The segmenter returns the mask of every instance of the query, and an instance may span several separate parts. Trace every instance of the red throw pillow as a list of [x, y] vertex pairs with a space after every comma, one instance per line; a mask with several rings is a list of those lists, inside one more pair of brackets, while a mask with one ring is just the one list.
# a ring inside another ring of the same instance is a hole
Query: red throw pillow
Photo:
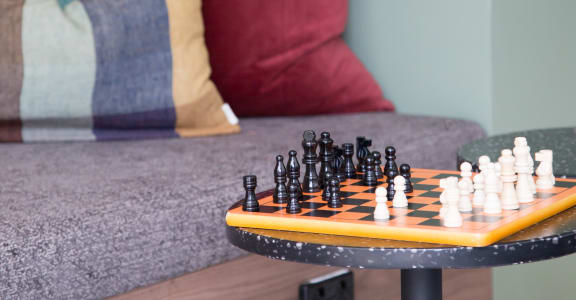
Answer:
[[387, 110], [394, 110], [393, 104], [384, 98], [375, 80], [345, 43], [341, 36], [345, 28], [347, 15], [347, 0], [205, 0], [203, 4], [206, 32], [206, 40], [213, 69], [212, 77], [224, 98], [239, 116], [297, 115]]

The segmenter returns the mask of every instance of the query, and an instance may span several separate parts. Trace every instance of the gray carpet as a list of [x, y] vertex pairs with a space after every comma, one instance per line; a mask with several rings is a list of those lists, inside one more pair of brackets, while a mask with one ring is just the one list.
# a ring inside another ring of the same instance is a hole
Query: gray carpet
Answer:
[[455, 168], [458, 146], [485, 135], [478, 125], [464, 121], [404, 116], [387, 113], [364, 114], [299, 118], [266, 118], [241, 120], [243, 131], [240, 135], [186, 139], [128, 141], [94, 143], [0, 144], [0, 286], [0, 299], [99, 299], [180, 275], [237, 257], [243, 253], [227, 243], [224, 234], [224, 216], [226, 208], [242, 196], [241, 176], [250, 173], [258, 175], [260, 191], [272, 187], [274, 158], [279, 153], [286, 154], [292, 147], [301, 153], [301, 134], [304, 129], [329, 130], [337, 143], [353, 142], [358, 134], [373, 138], [374, 149], [381, 149], [390, 144], [398, 148], [398, 162], [422, 168]]

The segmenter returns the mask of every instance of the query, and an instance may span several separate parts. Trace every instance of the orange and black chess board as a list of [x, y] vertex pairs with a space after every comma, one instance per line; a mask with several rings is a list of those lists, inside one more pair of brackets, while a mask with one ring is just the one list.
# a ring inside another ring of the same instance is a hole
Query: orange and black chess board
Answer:
[[[304, 193], [304, 199], [301, 203], [302, 212], [297, 214], [287, 214], [285, 208], [287, 204], [274, 204], [272, 198], [272, 190], [258, 195], [260, 208], [258, 212], [244, 212], [240, 201], [230, 208], [226, 215], [227, 224], [231, 226], [293, 231], [400, 240], [471, 246], [486, 246], [514, 233], [576, 205], [576, 179], [557, 179], [554, 188], [547, 190], [539, 190], [533, 202], [528, 204], [521, 204], [519, 210], [504, 210], [499, 214], [485, 214], [481, 207], [475, 207], [471, 213], [461, 213], [463, 220], [463, 226], [458, 228], [443, 227], [439, 212], [441, 205], [439, 198], [440, 193], [439, 180], [451, 176], [458, 176], [459, 172], [422, 169], [412, 169], [413, 193], [406, 193], [409, 204], [407, 208], [394, 208], [389, 200], [390, 219], [385, 221], [374, 221], [373, 214], [375, 206], [375, 187], [363, 185], [360, 179], [349, 179], [341, 184], [342, 208], [329, 208], [326, 201], [322, 200], [321, 193]], [[380, 178], [378, 186], [386, 186], [384, 180]]]

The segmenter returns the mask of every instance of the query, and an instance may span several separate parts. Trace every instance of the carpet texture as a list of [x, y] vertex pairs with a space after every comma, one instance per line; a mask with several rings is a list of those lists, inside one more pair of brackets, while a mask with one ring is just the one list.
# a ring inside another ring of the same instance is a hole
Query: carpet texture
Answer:
[[243, 196], [242, 176], [250, 173], [258, 175], [259, 191], [273, 187], [274, 156], [295, 148], [301, 156], [301, 134], [304, 129], [329, 130], [337, 143], [354, 142], [356, 134], [373, 138], [374, 149], [381, 149], [390, 144], [398, 148], [398, 162], [421, 168], [455, 168], [457, 147], [484, 135], [482, 128], [470, 122], [435, 118], [402, 116], [390, 113], [365, 113], [334, 116], [246, 119], [240, 121], [244, 132], [238, 135], [184, 139], [63, 143], [19, 144], [0, 144], [0, 237], [0, 299], [100, 299], [232, 259], [244, 253], [227, 243], [224, 232], [224, 217], [227, 207]]

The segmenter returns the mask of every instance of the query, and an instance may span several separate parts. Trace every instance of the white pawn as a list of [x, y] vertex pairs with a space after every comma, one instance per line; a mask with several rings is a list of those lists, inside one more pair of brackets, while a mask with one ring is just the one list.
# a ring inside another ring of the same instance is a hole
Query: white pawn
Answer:
[[536, 160], [540, 162], [539, 166], [536, 170], [536, 173], [538, 176], [536, 183], [538, 189], [549, 189], [554, 186], [555, 180], [553, 173], [553, 165], [552, 167], [553, 154], [552, 150], [541, 150], [535, 154]]
[[[462, 217], [458, 209], [458, 204], [460, 197], [460, 192], [457, 186], [453, 184], [452, 180], [448, 180], [447, 191], [446, 189], [447, 208], [443, 223], [445, 227], [462, 227]], [[456, 180], [457, 182], [457, 177], [454, 177]]]
[[512, 153], [512, 150], [508, 149], [501, 150], [501, 155], [498, 160], [501, 167], [500, 179], [502, 183], [501, 198], [502, 209], [511, 210], [518, 209], [519, 205], [517, 197], [517, 193], [514, 184], [516, 180], [515, 167], [515, 158]]
[[464, 162], [460, 165], [461, 175], [460, 173], [461, 179], [461, 181], [465, 182], [466, 186], [467, 190], [468, 188], [469, 193], [473, 193], [474, 191], [472, 179], [472, 165], [468, 162]]
[[395, 192], [393, 200], [393, 207], [400, 207], [398, 208], [407, 207], [408, 203], [407, 198], [405, 194], [405, 182], [406, 182], [404, 177], [400, 175], [399, 175], [394, 178], [394, 188]]
[[527, 139], [524, 137], [516, 137], [514, 141], [514, 145], [513, 152], [516, 157], [517, 148], [521, 147], [525, 147], [527, 149], [527, 153], [528, 157], [527, 157], [529, 164], [529, 168], [530, 168], [529, 172], [531, 176], [529, 180], [530, 186], [533, 193], [534, 195], [536, 192], [536, 185], [534, 179], [532, 175], [534, 174], [534, 160], [532, 159], [530, 147], [528, 146]]
[[493, 169], [486, 170], [484, 175], [485, 185], [485, 190], [486, 196], [484, 204], [484, 213], [491, 214], [497, 214], [502, 212], [500, 200], [498, 196], [499, 185], [499, 181]]
[[473, 201], [473, 205], [477, 206], [481, 206], [480, 207], [484, 205], [485, 198], [484, 185], [484, 175], [480, 174], [478, 174], [474, 176], [473, 181], [475, 191], [474, 192]]
[[531, 177], [528, 156], [528, 151], [526, 147], [517, 148], [517, 154], [514, 166], [517, 174], [516, 192], [517, 198], [519, 203], [531, 203], [534, 199], [531, 187], [530, 182]]
[[376, 206], [374, 212], [374, 219], [377, 220], [387, 220], [391, 217], [390, 216], [387, 204], [387, 191], [385, 187], [378, 187], [375, 192], [376, 196]]
[[466, 181], [462, 180], [458, 183], [458, 187], [460, 195], [460, 196], [458, 204], [458, 208], [460, 212], [471, 212], [472, 210], [472, 205], [470, 197], [469, 185]]
[[443, 190], [440, 195], [439, 198], [440, 201], [442, 205], [440, 209], [439, 214], [440, 217], [444, 217], [447, 207], [447, 201], [446, 197], [447, 193], [447, 180], [445, 179], [440, 179], [439, 185]]
[[444, 189], [440, 196], [440, 202], [442, 203], [442, 207], [440, 208], [439, 215], [440, 217], [444, 217], [447, 211], [448, 207], [448, 202], [447, 195], [449, 187], [452, 187], [458, 189], [458, 178], [453, 176], [440, 180], [440, 187]]

